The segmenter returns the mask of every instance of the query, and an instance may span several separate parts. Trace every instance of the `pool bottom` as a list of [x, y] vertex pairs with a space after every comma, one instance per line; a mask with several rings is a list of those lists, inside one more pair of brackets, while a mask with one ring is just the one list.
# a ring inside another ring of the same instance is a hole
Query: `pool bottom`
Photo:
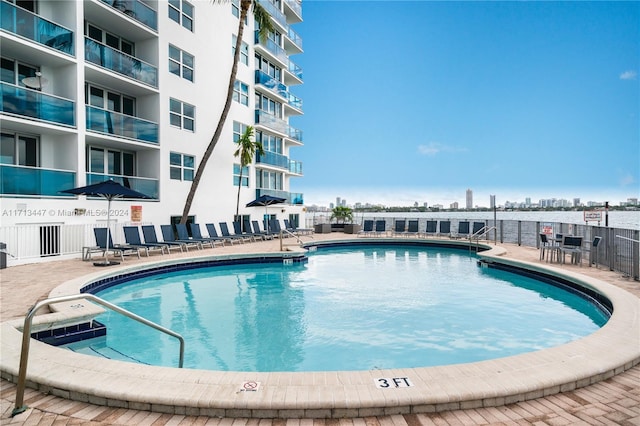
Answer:
[[[501, 262], [547, 273], [577, 282], [606, 296], [614, 306], [614, 313], [605, 327], [590, 336], [559, 347], [512, 357], [475, 363], [438, 367], [358, 372], [296, 373], [270, 373], [216, 372], [133, 365], [115, 361], [105, 361], [55, 348], [36, 342], [32, 346], [29, 379], [39, 390], [90, 403], [166, 413], [226, 417], [285, 418], [333, 418], [430, 412], [479, 407], [497, 406], [540, 397], [589, 385], [631, 368], [640, 361], [640, 337], [628, 330], [639, 330], [639, 300], [623, 290], [599, 280], [533, 263], [495, 258]], [[5, 323], [2, 327], [2, 372], [5, 379], [16, 380], [21, 334], [15, 327]], [[489, 258], [502, 254], [503, 249], [498, 248], [484, 254]]]

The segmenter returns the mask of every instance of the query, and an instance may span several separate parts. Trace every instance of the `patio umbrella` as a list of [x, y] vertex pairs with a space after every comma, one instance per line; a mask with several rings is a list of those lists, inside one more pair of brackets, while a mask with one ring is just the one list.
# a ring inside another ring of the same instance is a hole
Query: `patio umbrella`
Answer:
[[110, 234], [110, 213], [111, 201], [116, 198], [126, 198], [147, 199], [152, 198], [144, 194], [126, 187], [111, 179], [106, 181], [82, 187], [59, 191], [59, 192], [77, 195], [98, 196], [106, 198], [108, 202], [107, 217], [107, 231], [105, 257], [104, 262], [100, 263], [93, 263], [97, 266], [106, 266], [114, 264], [119, 264], [119, 262], [109, 261], [106, 255], [109, 248]]
[[[265, 219], [267, 216], [267, 207], [274, 204], [278, 204], [285, 203], [288, 199], [266, 195], [261, 195], [261, 196], [247, 204], [246, 203], [246, 207], [265, 206]], [[265, 228], [268, 233], [269, 231], [268, 221], [265, 220]]]

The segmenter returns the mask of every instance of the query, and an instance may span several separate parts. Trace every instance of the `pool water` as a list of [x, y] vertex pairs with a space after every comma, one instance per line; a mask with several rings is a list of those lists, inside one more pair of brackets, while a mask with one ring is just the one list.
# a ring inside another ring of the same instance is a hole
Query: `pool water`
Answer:
[[[583, 298], [554, 286], [521, 275], [495, 269], [478, 267], [476, 256], [460, 250], [437, 248], [393, 246], [322, 249], [309, 254], [308, 262], [291, 264], [246, 264], [168, 273], [134, 281], [102, 291], [98, 296], [183, 335], [186, 341], [184, 367], [231, 371], [307, 371], [362, 370], [419, 367], [471, 362], [513, 355], [560, 345], [592, 333], [607, 322], [608, 315]], [[156, 365], [178, 366], [178, 341], [111, 311], [97, 318], [108, 327], [108, 336], [99, 341], [67, 345], [71, 350]]]

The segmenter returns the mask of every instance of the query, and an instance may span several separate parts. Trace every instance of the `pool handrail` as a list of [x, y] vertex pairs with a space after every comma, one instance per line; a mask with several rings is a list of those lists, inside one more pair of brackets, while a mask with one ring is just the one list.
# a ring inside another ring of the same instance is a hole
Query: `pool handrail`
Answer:
[[179, 368], [183, 368], [184, 358], [184, 350], [185, 342], [183, 337], [179, 334], [118, 306], [102, 299], [95, 295], [88, 293], [81, 293], [79, 294], [56, 297], [43, 300], [33, 305], [28, 311], [24, 321], [21, 351], [16, 393], [15, 407], [11, 415], [12, 417], [25, 411], [28, 407], [24, 405], [24, 394], [26, 386], [26, 375], [30, 342], [31, 338], [31, 327], [33, 318], [38, 310], [45, 305], [64, 302], [81, 299], [87, 299], [94, 302], [111, 309], [132, 319], [178, 339], [180, 343]]

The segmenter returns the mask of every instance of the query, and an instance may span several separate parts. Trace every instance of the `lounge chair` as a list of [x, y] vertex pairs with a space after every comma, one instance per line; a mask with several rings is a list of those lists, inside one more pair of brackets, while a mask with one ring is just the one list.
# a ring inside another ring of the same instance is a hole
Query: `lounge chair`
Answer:
[[382, 219], [380, 220], [376, 220], [375, 224], [374, 235], [377, 236], [385, 236], [387, 235], [386, 224], [386, 220]]
[[204, 248], [205, 245], [209, 245], [212, 249], [215, 246], [213, 240], [207, 239], [198, 239], [193, 237], [189, 235], [187, 225], [185, 224], [176, 224], [176, 230], [178, 235], [177, 241], [183, 241], [199, 243], [200, 245], [200, 249]]
[[439, 231], [437, 235], [438, 237], [445, 236], [450, 236], [451, 234], [450, 225], [451, 225], [450, 221], [440, 221]]
[[393, 233], [394, 236], [400, 235], [398, 236], [405, 236], [406, 234], [406, 221], [404, 220], [396, 220], [395, 223]]
[[364, 220], [363, 227], [358, 233], [358, 236], [368, 236], [372, 234], [373, 232], [374, 225], [374, 221], [372, 220]]
[[433, 220], [427, 220], [426, 224], [425, 235], [426, 237], [431, 236], [436, 236], [437, 234], [437, 221]]
[[211, 244], [211, 249], [217, 245], [224, 246], [225, 239], [220, 237], [211, 237], [213, 236], [206, 237], [202, 235], [202, 232], [200, 232], [200, 224], [196, 223], [189, 223], [189, 229], [191, 229], [191, 236], [194, 240], [201, 241], [206, 241]]
[[241, 243], [242, 241], [235, 239], [227, 237], [221, 236], [218, 234], [214, 224], [212, 223], [209, 223], [205, 224], [205, 225], [210, 238], [217, 238], [224, 239], [222, 240], [226, 243], [228, 242], [231, 246], [235, 243]]
[[203, 243], [189, 239], [175, 238], [173, 227], [170, 225], [160, 225], [163, 238], [164, 242], [177, 242], [185, 244], [185, 247], [194, 246], [199, 249], [203, 249], [202, 244]]
[[297, 235], [305, 235], [310, 234], [314, 232], [314, 230], [309, 228], [299, 228], [291, 224], [289, 220], [287, 219], [283, 219], [285, 226], [285, 227], [288, 231]]
[[[140, 252], [144, 248], [129, 246], [130, 245], [113, 244], [110, 232], [108, 238], [109, 243], [107, 248], [107, 228], [94, 228], [94, 234], [96, 241], [96, 245], [103, 250], [103, 257], [107, 256], [108, 252], [112, 252], [113, 256], [119, 256], [124, 261], [124, 255], [135, 253], [139, 259], [140, 257]], [[146, 251], [148, 257], [148, 250], [147, 252]]]
[[[269, 236], [259, 230], [256, 232], [256, 230], [252, 228], [251, 222], [248, 218], [244, 218], [246, 219], [243, 219], [243, 227], [245, 230], [245, 234], [253, 236], [254, 240], [259, 239], [265, 240], [270, 239], [273, 237]], [[235, 230], [235, 226], [234, 224], [234, 228]]]
[[243, 236], [249, 238], [249, 241], [254, 242], [256, 241], [257, 236], [252, 233], [254, 232], [247, 232], [242, 230], [242, 227], [241, 222], [237, 221], [233, 221], [232, 224], [234, 230], [234, 234], [232, 235], [238, 235]]
[[262, 235], [264, 239], [272, 239], [275, 237], [274, 236], [266, 231], [261, 230], [260, 228], [259, 221], [255, 220], [254, 220], [252, 221], [251, 221], [253, 229], [254, 234], [258, 234]]
[[240, 235], [231, 234], [229, 231], [228, 226], [226, 222], [219, 222], [219, 224], [222, 236], [226, 238], [229, 238], [237, 240], [243, 243], [245, 242], [249, 242], [252, 240], [251, 238], [246, 236]]
[[143, 235], [146, 243], [154, 243], [163, 244], [166, 246], [169, 253], [172, 248], [178, 248], [183, 253], [183, 247], [187, 248], [185, 244], [177, 242], [165, 241], [162, 242], [158, 241], [156, 231], [154, 225], [143, 225], [142, 228]]
[[406, 234], [408, 237], [411, 236], [418, 237], [419, 235], [419, 221], [417, 220], [409, 220], [408, 223]]
[[282, 229], [280, 223], [278, 219], [270, 219], [269, 222], [269, 233], [279, 237], [282, 235], [285, 238], [289, 236], [287, 233], [282, 233]]
[[143, 243], [140, 237], [139, 226], [124, 226], [123, 229], [125, 237], [126, 244], [136, 247], [145, 247], [148, 251], [155, 250], [159, 250], [163, 256], [165, 252], [166, 245], [158, 243]]

